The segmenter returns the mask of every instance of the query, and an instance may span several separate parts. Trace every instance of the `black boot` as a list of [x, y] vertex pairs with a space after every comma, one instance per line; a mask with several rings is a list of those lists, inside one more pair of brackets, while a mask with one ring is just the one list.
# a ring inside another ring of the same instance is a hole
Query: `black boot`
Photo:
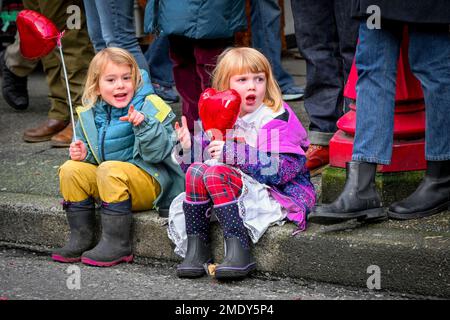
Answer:
[[3, 81], [2, 86], [2, 93], [5, 100], [10, 106], [17, 110], [25, 110], [29, 104], [29, 100], [27, 86], [27, 77], [20, 77], [11, 72], [6, 65], [4, 58], [4, 50], [0, 57], [0, 69], [1, 67]]
[[244, 278], [249, 275], [252, 271], [256, 269], [256, 262], [253, 257], [251, 253], [250, 248], [244, 248], [242, 245], [240, 240], [236, 237], [225, 239], [225, 257], [223, 262], [216, 267], [215, 272], [215, 277], [220, 280], [225, 280], [240, 279]]
[[95, 205], [92, 198], [89, 198], [80, 202], [64, 202], [64, 206], [70, 230], [70, 237], [68, 243], [63, 248], [55, 249], [52, 253], [52, 259], [55, 261], [67, 263], [80, 262], [82, 253], [92, 248], [95, 244]]
[[237, 203], [233, 203], [215, 207], [214, 211], [224, 231], [225, 245], [225, 254], [224, 261], [215, 268], [215, 277], [220, 280], [240, 279], [244, 278], [256, 269], [256, 262], [251, 254], [250, 241], [247, 230], [244, 225], [242, 219], [239, 215], [239, 211]]
[[132, 223], [131, 200], [129, 199], [122, 202], [116, 203], [103, 203], [102, 206], [101, 217], [102, 231], [101, 240], [94, 249], [83, 253], [81, 261], [86, 264], [96, 266], [107, 267], [115, 265], [121, 262], [131, 262], [133, 258], [131, 242], [131, 227]]
[[184, 260], [181, 264], [177, 266], [177, 276], [183, 278], [194, 278], [203, 276], [206, 272], [204, 266], [204, 264], [212, 263], [212, 258], [211, 253], [210, 244], [206, 244], [202, 241], [198, 235], [188, 235], [188, 245], [186, 255]]
[[388, 210], [388, 216], [393, 219], [403, 220], [420, 218], [432, 215], [448, 209], [450, 204], [450, 160], [445, 161], [427, 161], [427, 168], [425, 176], [418, 187], [410, 196], [403, 200], [392, 204]]
[[308, 217], [309, 222], [321, 224], [333, 224], [356, 218], [359, 220], [376, 220], [383, 219], [387, 216], [382, 207], [381, 199], [376, 189], [375, 180], [376, 168], [377, 164], [364, 162], [351, 161], [346, 164], [346, 181], [344, 189], [338, 197], [333, 203], [314, 207]]
[[186, 255], [182, 263], [177, 266], [177, 276], [182, 277], [191, 278], [200, 277], [206, 274], [204, 266], [205, 263], [212, 263], [212, 259], [210, 246], [209, 231], [210, 216], [208, 214], [211, 207], [211, 202], [209, 201], [196, 203], [184, 201], [183, 204], [183, 211], [185, 215], [186, 223], [187, 240], [188, 242]]

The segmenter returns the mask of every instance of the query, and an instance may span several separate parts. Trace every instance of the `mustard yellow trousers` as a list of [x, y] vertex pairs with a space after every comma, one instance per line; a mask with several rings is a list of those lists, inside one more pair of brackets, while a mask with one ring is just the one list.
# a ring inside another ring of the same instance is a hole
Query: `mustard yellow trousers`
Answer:
[[115, 203], [124, 201], [131, 198], [132, 204], [132, 211], [140, 211], [152, 209], [154, 201], [160, 193], [160, 185], [153, 177], [140, 168], [128, 162], [114, 161], [106, 161], [97, 166], [92, 164], [79, 161], [68, 160], [59, 168], [60, 190], [64, 200], [72, 202], [79, 202], [91, 197], [101, 200], [108, 203]]

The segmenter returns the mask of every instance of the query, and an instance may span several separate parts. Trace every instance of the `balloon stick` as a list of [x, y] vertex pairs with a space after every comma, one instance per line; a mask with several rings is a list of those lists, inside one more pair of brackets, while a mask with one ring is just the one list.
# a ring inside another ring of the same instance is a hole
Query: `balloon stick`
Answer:
[[60, 54], [63, 68], [65, 82], [66, 84], [68, 103], [69, 101], [70, 115], [72, 125], [73, 135], [73, 141], [77, 140], [75, 129], [75, 123], [73, 113], [73, 108], [72, 103], [69, 86], [68, 78], [62, 49], [61, 39], [64, 32], [62, 32], [58, 38], [57, 41], [57, 45], [59, 49]]

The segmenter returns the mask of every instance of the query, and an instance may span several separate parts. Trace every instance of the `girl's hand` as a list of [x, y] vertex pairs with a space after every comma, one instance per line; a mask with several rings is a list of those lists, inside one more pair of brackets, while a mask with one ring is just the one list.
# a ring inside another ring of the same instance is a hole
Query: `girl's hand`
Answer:
[[71, 160], [77, 161], [81, 161], [85, 159], [87, 155], [87, 149], [83, 142], [81, 140], [77, 140], [77, 141], [71, 143], [69, 149], [70, 156]]
[[220, 140], [214, 140], [210, 142], [210, 143], [207, 150], [213, 160], [214, 159], [220, 160], [222, 156], [223, 149], [225, 142]]
[[140, 112], [136, 110], [135, 110], [133, 105], [130, 105], [127, 116], [120, 117], [119, 120], [123, 121], [127, 121], [133, 124], [133, 126], [137, 126], [140, 125], [145, 118], [145, 116]]
[[187, 123], [186, 116], [181, 116], [182, 126], [180, 127], [178, 122], [175, 123], [175, 128], [177, 136], [178, 142], [179, 140], [181, 145], [183, 149], [184, 150], [189, 150], [190, 152], [191, 146], [191, 135], [188, 128]]

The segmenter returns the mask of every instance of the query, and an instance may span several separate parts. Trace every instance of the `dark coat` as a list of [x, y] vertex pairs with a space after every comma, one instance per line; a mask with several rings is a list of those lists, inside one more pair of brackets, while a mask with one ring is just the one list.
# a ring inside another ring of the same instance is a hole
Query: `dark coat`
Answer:
[[352, 0], [352, 16], [361, 18], [366, 17], [371, 14], [366, 13], [367, 9], [370, 5], [377, 5], [380, 9], [381, 18], [391, 20], [413, 23], [425, 23], [446, 24], [450, 23], [450, 0]]
[[144, 21], [144, 32], [154, 33], [158, 31], [166, 35], [178, 35], [187, 37], [193, 39], [207, 39], [228, 38], [234, 36], [236, 31], [247, 29], [247, 22], [245, 14], [245, 0], [149, 0], [146, 5]]

